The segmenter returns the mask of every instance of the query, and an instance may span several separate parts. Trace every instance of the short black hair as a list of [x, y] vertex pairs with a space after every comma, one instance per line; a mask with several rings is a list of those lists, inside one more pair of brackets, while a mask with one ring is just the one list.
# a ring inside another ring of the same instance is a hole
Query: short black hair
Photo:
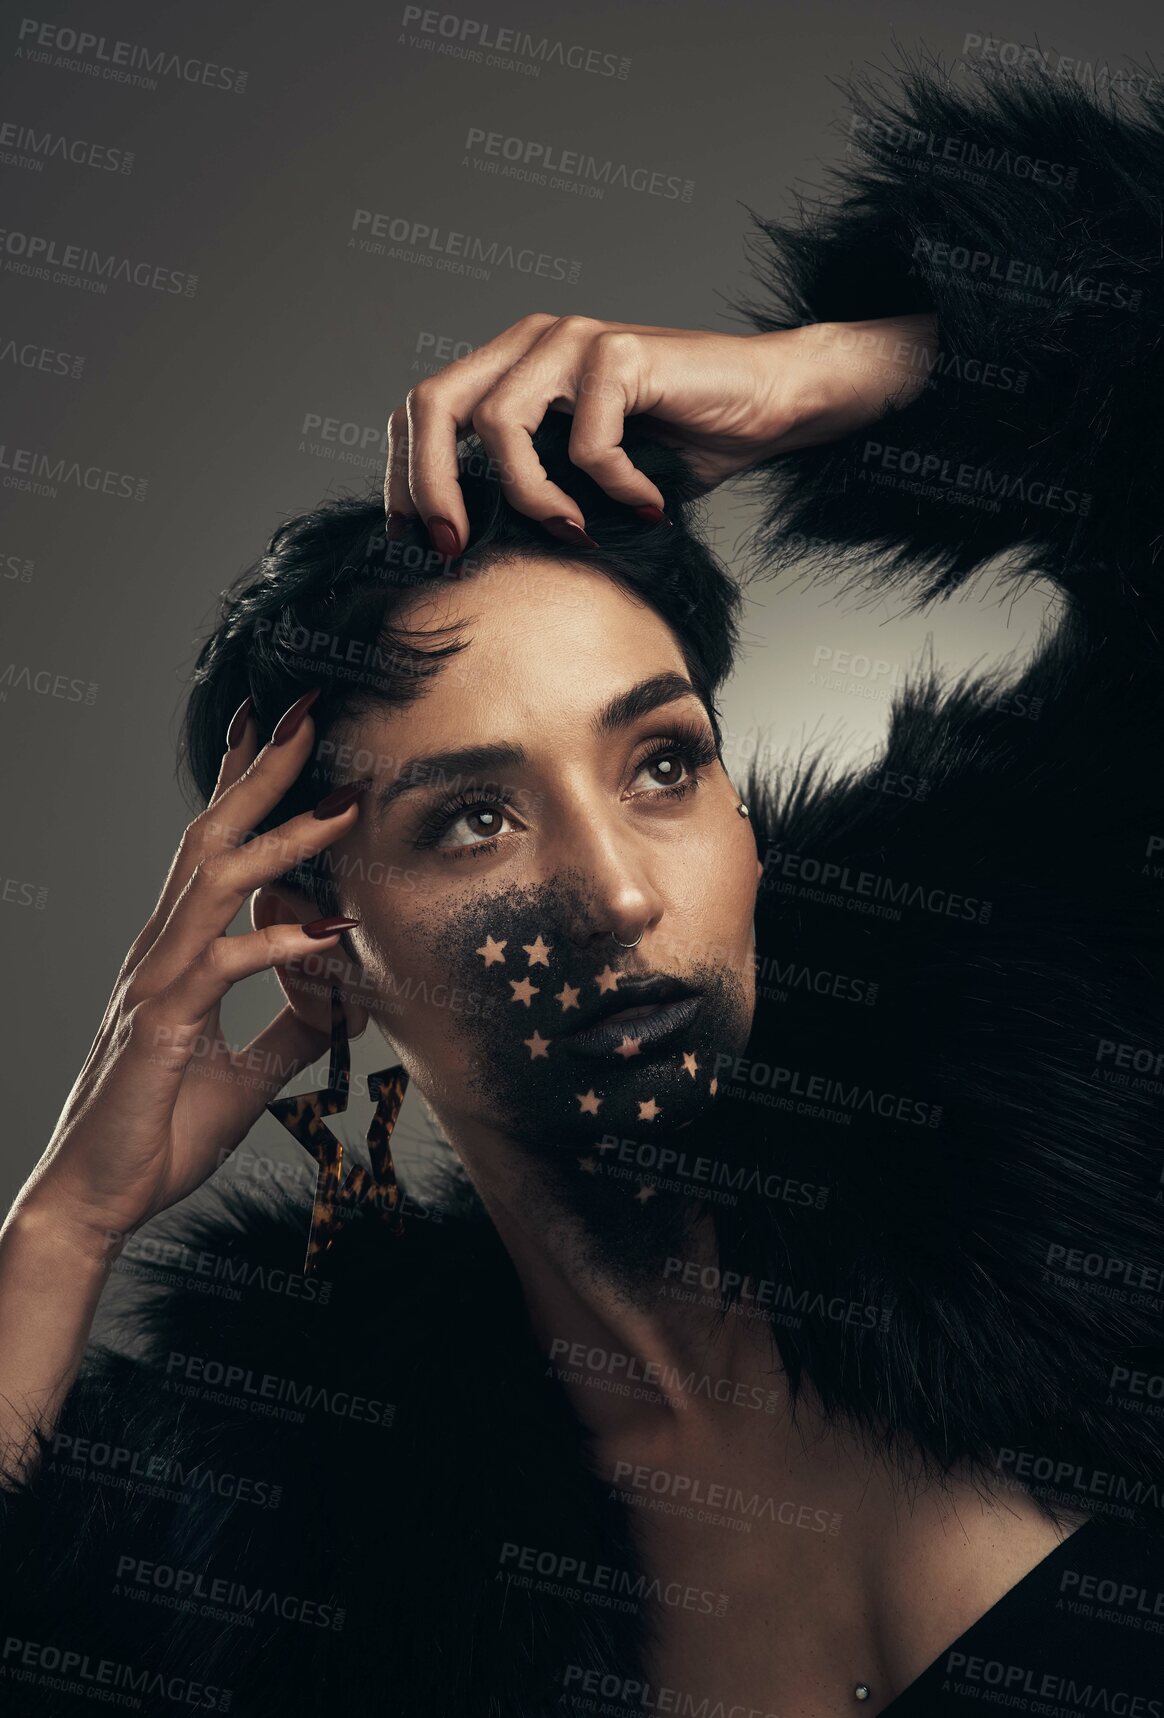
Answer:
[[[215, 787], [231, 713], [250, 695], [263, 742], [292, 701], [313, 685], [324, 688], [311, 710], [317, 736], [314, 754], [293, 788], [261, 827], [271, 828], [315, 804], [345, 773], [331, 766], [337, 749], [327, 741], [338, 726], [379, 704], [401, 707], [424, 695], [426, 681], [467, 642], [452, 633], [439, 641], [428, 631], [422, 644], [394, 619], [416, 591], [515, 557], [551, 557], [592, 565], [654, 610], [673, 631], [720, 746], [721, 734], [715, 697], [733, 666], [742, 598], [738, 586], [705, 541], [695, 521], [699, 487], [679, 451], [628, 425], [621, 446], [663, 494], [671, 524], [645, 524], [628, 506], [614, 501], [568, 458], [569, 416], [551, 412], [532, 438], [547, 475], [578, 501], [597, 550], [564, 544], [507, 502], [495, 461], [475, 434], [458, 443], [458, 472], [471, 530], [465, 554], [453, 562], [433, 550], [419, 518], [386, 532], [382, 496], [351, 495], [330, 499], [278, 526], [260, 559], [248, 566], [224, 594], [215, 627], [199, 649], [183, 721], [179, 764], [203, 806]], [[328, 913], [337, 906], [325, 856], [287, 875]]]

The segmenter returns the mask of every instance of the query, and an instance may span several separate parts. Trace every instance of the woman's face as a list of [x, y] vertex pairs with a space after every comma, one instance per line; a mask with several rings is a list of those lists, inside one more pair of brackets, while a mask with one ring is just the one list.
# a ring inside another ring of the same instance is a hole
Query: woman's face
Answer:
[[[340, 774], [374, 776], [353, 834], [331, 850], [340, 910], [362, 920], [350, 939], [363, 967], [360, 995], [450, 1138], [484, 1123], [543, 1152], [596, 1142], [606, 1135], [641, 1137], [687, 1123], [715, 1097], [715, 1055], [744, 1048], [754, 1005], [753, 916], [759, 868], [751, 824], [736, 809], [739, 798], [716, 755], [710, 721], [691, 685], [678, 644], [661, 618], [596, 570], [551, 559], [508, 562], [419, 594], [398, 617], [409, 628], [461, 625], [466, 648], [446, 660], [407, 709], [370, 712], [331, 737]], [[659, 996], [636, 998], [628, 985], [660, 979]]]

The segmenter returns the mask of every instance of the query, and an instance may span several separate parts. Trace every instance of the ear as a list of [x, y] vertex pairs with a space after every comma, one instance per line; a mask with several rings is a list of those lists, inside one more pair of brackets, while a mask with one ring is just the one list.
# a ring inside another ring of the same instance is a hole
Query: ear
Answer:
[[[330, 991], [333, 984], [337, 985], [343, 998], [349, 1038], [359, 1037], [368, 1025], [368, 1011], [355, 999], [361, 968], [348, 957], [342, 942], [319, 952], [326, 962], [326, 977], [294, 966], [277, 966], [273, 969], [284, 994], [297, 1016], [325, 1033], [330, 1031]], [[251, 918], [255, 929], [265, 929], [274, 924], [309, 923], [320, 916], [319, 909], [309, 897], [295, 889], [281, 884], [277, 891], [272, 885], [263, 885], [251, 896]]]

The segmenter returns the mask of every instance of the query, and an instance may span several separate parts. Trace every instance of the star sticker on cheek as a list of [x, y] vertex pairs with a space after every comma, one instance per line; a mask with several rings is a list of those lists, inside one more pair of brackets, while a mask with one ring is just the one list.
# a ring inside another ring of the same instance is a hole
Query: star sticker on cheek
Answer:
[[603, 1099], [595, 1094], [593, 1087], [585, 1094], [575, 1094], [576, 1099], [579, 1103], [581, 1112], [596, 1115]]
[[694, 1053], [689, 1052], [683, 1054], [683, 1064], [686, 1071], [694, 1078], [698, 1067], [698, 1063]]
[[514, 994], [511, 1000], [515, 1002], [522, 1002], [528, 1008], [534, 995], [539, 994], [539, 987], [533, 986], [527, 977], [520, 981], [509, 981]]
[[551, 1040], [542, 1037], [539, 1032], [535, 1029], [532, 1037], [522, 1040], [524, 1044], [530, 1048], [531, 1059], [543, 1058], [548, 1060], [548, 1050]]
[[528, 956], [528, 966], [538, 964], [548, 967], [550, 962], [548, 958], [552, 946], [545, 944], [539, 932], [533, 944], [521, 945]]
[[564, 983], [563, 989], [557, 993], [555, 999], [558, 1000], [563, 1010], [579, 1006], [578, 999], [580, 992], [580, 987], [574, 987]]
[[624, 1035], [621, 1044], [616, 1048], [616, 1053], [627, 1059], [640, 1053], [641, 1040]]
[[601, 993], [614, 992], [617, 988], [620, 975], [614, 971], [607, 965], [595, 980]]
[[638, 1105], [638, 1120], [654, 1120], [662, 1112], [653, 1096], [645, 1101], [640, 1101]]
[[487, 936], [485, 944], [473, 951], [483, 957], [486, 966], [496, 963], [504, 964], [504, 951], [508, 939], [504, 939], [499, 942], [494, 940], [491, 936]]

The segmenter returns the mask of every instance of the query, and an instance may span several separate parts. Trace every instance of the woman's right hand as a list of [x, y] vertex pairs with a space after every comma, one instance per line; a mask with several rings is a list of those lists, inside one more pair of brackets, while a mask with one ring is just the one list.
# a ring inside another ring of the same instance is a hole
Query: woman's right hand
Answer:
[[131, 1233], [154, 1215], [185, 1197], [212, 1174], [294, 1072], [323, 1054], [330, 1036], [287, 1006], [245, 1049], [232, 1053], [220, 1030], [220, 1004], [234, 982], [335, 946], [348, 919], [315, 921], [316, 936], [297, 923], [278, 923], [237, 936], [225, 933], [250, 894], [350, 831], [359, 817], [358, 790], [347, 806], [328, 816], [330, 801], [248, 841], [243, 841], [283, 799], [310, 755], [314, 731], [306, 694], [283, 717], [271, 742], [258, 748], [256, 722], [245, 705], [230, 725], [236, 745], [226, 747], [212, 800], [185, 830], [154, 910], [122, 964], [100, 1028], [46, 1150], [13, 1207], [111, 1262]]

